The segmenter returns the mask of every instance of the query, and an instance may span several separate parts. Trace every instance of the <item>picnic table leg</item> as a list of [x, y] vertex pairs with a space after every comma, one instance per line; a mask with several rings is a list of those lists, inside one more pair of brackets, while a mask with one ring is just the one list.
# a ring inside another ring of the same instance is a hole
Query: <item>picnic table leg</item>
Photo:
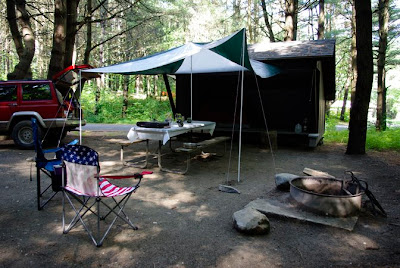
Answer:
[[189, 169], [190, 163], [190, 153], [187, 153], [187, 164], [186, 169], [182, 171], [174, 170], [167, 169], [162, 167], [161, 161], [162, 156], [161, 151], [162, 142], [160, 141], [159, 140], [159, 145], [157, 154], [158, 160], [158, 165], [161, 171], [166, 172], [180, 174], [186, 174]]
[[[129, 166], [131, 166], [139, 168], [146, 168], [148, 164], [149, 147], [149, 141], [147, 138], [146, 143], [146, 151], [145, 160], [143, 165], [137, 165], [133, 163], [124, 162], [124, 165]], [[123, 155], [123, 154], [122, 150], [121, 153], [121, 159]]]

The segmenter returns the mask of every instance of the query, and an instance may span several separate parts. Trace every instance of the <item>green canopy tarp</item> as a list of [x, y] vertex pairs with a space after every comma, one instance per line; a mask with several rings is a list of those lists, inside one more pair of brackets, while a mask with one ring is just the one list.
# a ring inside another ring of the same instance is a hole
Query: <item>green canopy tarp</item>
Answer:
[[145, 74], [149, 75], [160, 74], [180, 74], [203, 73], [236, 72], [234, 71], [253, 71], [262, 78], [266, 78], [276, 74], [280, 71], [276, 67], [253, 60], [249, 59], [247, 51], [247, 44], [245, 38], [245, 28], [235, 33], [219, 40], [207, 43], [190, 43], [165, 51], [145, 57], [136, 59], [121, 63], [104, 67], [85, 70], [81, 72], [101, 73], [132, 74]]

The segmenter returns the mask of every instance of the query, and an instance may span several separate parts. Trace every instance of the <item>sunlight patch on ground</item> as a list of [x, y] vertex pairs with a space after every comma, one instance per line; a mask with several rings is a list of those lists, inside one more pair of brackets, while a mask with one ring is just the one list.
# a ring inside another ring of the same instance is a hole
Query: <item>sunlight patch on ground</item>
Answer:
[[[278, 254], [277, 256], [269, 254], [267, 256], [266, 252], [254, 248], [250, 245], [246, 243], [246, 244], [235, 246], [229, 254], [221, 257], [217, 260], [217, 266], [220, 267], [274, 267], [281, 266], [280, 260], [280, 256]], [[235, 262], [231, 261], [235, 258]]]
[[186, 191], [182, 191], [175, 194], [171, 194], [164, 192], [157, 191], [153, 191], [153, 192], [147, 195], [143, 199], [143, 201], [149, 202], [154, 204], [158, 206], [162, 206], [171, 209], [176, 208], [178, 205], [186, 203], [195, 202], [197, 199], [192, 192]]

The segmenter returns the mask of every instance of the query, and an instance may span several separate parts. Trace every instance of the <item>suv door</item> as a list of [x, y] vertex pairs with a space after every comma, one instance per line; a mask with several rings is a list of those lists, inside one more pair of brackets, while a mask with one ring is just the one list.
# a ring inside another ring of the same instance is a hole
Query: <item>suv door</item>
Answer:
[[6, 85], [0, 85], [0, 130], [5, 130], [7, 127], [8, 122], [11, 116], [15, 111], [17, 104], [17, 90], [18, 86], [16, 84], [12, 85], [4, 84]]
[[58, 110], [60, 106], [52, 88], [50, 83], [42, 82], [44, 83], [32, 83], [22, 84], [21, 100], [18, 106], [17, 111], [34, 111], [39, 113], [43, 119], [50, 118], [56, 118], [59, 111]]

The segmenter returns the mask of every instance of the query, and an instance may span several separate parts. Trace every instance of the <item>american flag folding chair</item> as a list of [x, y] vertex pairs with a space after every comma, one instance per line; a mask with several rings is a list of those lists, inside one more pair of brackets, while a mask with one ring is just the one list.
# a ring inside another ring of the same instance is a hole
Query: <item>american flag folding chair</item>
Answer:
[[[131, 221], [124, 211], [124, 209], [131, 195], [137, 190], [144, 175], [153, 173], [146, 171], [126, 176], [99, 176], [100, 170], [98, 153], [94, 150], [88, 147], [81, 145], [74, 145], [62, 147], [62, 156], [66, 179], [66, 185], [62, 186], [63, 192], [63, 233], [67, 234], [79, 221], [95, 245], [100, 247], [117, 219], [120, 219], [129, 225], [134, 230], [138, 229]], [[135, 185], [128, 187], [119, 187], [112, 184], [106, 179], [127, 179], [132, 178], [140, 180]], [[75, 214], [67, 227], [66, 225], [66, 204], [65, 200], [67, 200]], [[90, 225], [88, 216], [93, 213], [97, 220], [97, 235], [93, 234]], [[109, 215], [114, 216], [108, 226], [102, 229], [100, 222], [106, 220]], [[100, 210], [104, 206], [104, 212]], [[101, 232], [105, 229], [104, 233]]]

